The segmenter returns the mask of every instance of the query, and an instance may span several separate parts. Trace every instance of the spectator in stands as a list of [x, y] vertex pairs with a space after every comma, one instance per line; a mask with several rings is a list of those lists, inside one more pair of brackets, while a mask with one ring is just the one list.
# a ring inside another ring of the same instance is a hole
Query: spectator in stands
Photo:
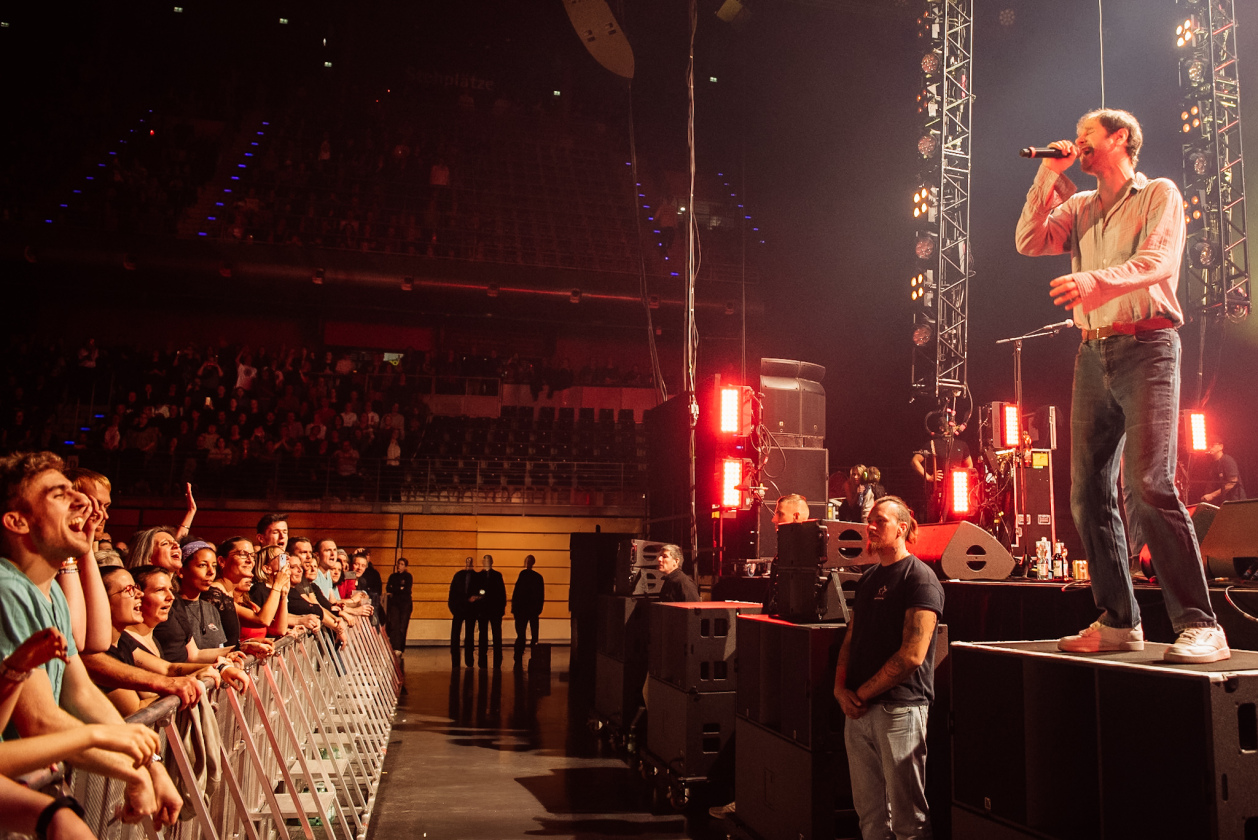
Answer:
[[387, 604], [387, 614], [386, 627], [394, 653], [399, 657], [404, 653], [410, 618], [413, 607], [412, 589], [413, 585], [413, 578], [409, 572], [407, 558], [401, 557], [395, 565], [395, 571], [390, 576], [386, 584]]
[[536, 559], [532, 554], [525, 556], [525, 567], [520, 573], [514, 586], [511, 601], [516, 633], [514, 649], [514, 657], [517, 662], [522, 658], [525, 644], [526, 631], [531, 629], [533, 649], [537, 646], [540, 618], [545, 600], [545, 586], [543, 576], [534, 570]]
[[[52, 624], [67, 640], [64, 661], [54, 658], [31, 671], [13, 708], [12, 722], [21, 737], [76, 730], [85, 723], [123, 724], [121, 716], [91, 682], [72, 640], [68, 606], [60, 589], [52, 584], [64, 557], [80, 557], [91, 547], [83, 527], [91, 510], [87, 498], [75, 490], [60, 471], [63, 462], [50, 452], [13, 454], [0, 459], [0, 557], [0, 610], [5, 618], [0, 624], [0, 656], [11, 656], [28, 637]], [[160, 763], [146, 762], [137, 767], [134, 759], [94, 747], [77, 753], [69, 761], [75, 766], [122, 781], [125, 785], [122, 816], [131, 823], [151, 814], [158, 827], [174, 823], [183, 802]]]
[[481, 597], [478, 603], [477, 614], [479, 642], [478, 666], [483, 669], [487, 667], [488, 632], [492, 632], [494, 649], [494, 669], [501, 669], [502, 659], [501, 623], [506, 607], [506, 596], [505, 583], [501, 574], [493, 569], [493, 557], [487, 553], [482, 560], [482, 570], [478, 576], [478, 590]]
[[349, 439], [345, 439], [340, 442], [340, 448], [334, 453], [333, 458], [337, 482], [334, 497], [349, 499], [359, 496], [358, 465], [361, 456], [358, 450], [354, 448]]
[[[157, 733], [147, 726], [123, 724], [92, 724], [56, 733], [0, 742], [0, 811], [6, 818], [6, 829], [48, 840], [94, 840], [94, 836], [83, 821], [83, 808], [71, 797], [52, 797], [11, 781], [12, 777], [32, 772], [60, 761], [69, 761], [90, 749], [96, 748], [129, 756], [135, 764], [141, 764], [161, 748]], [[54, 659], [65, 660], [69, 651], [65, 638], [57, 629], [49, 627], [33, 634], [0, 664], [0, 732], [6, 728], [27, 679], [32, 671], [45, 666]]]
[[263, 516], [258, 522], [256, 544], [261, 547], [275, 545], [282, 549], [286, 549], [289, 541], [288, 530], [287, 513], [271, 513]]
[[214, 580], [217, 552], [213, 545], [201, 540], [191, 540], [182, 549], [184, 566], [178, 580], [178, 595], [170, 609], [168, 619], [154, 628], [153, 639], [160, 647], [162, 658], [169, 662], [212, 663], [232, 652], [232, 648], [226, 645], [226, 635], [222, 627], [218, 609], [208, 600], [202, 597]]
[[[249, 598], [254, 576], [255, 560], [252, 544], [242, 537], [232, 537], [218, 546], [217, 566], [218, 570], [214, 581], [206, 596], [211, 597], [223, 616], [223, 624], [227, 631], [227, 645], [236, 646], [246, 654], [265, 657], [273, 653], [273, 647], [264, 640], [268, 626], [282, 616], [283, 627], [277, 635], [281, 635], [287, 629], [286, 590], [271, 592], [260, 607]], [[235, 638], [230, 630], [233, 617], [236, 629]], [[279, 551], [278, 547], [271, 546], [272, 551]], [[221, 594], [226, 601], [218, 599]]]

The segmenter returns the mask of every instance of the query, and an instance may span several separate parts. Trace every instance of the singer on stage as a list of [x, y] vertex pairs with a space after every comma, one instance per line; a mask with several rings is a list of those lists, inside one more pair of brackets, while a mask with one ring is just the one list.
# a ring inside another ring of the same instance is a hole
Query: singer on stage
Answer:
[[[1122, 462], [1125, 486], [1132, 488], [1129, 516], [1147, 542], [1177, 640], [1163, 656], [1170, 662], [1213, 662], [1231, 657], [1226, 639], [1213, 614], [1193, 526], [1174, 486], [1181, 350], [1177, 329], [1184, 321], [1176, 295], [1185, 237], [1182, 197], [1173, 180], [1150, 179], [1135, 170], [1143, 138], [1139, 122], [1126, 110], [1104, 109], [1087, 113], [1078, 121], [1076, 142], [1061, 140], [1050, 145], [1065, 156], [1043, 160], [1029, 192], [1016, 231], [1018, 252], [1030, 256], [1071, 253], [1073, 271], [1050, 282], [1052, 302], [1070, 311], [1083, 336], [1075, 362], [1071, 424], [1071, 509], [1090, 567], [1095, 603], [1105, 612], [1091, 626], [1058, 642], [1061, 650], [1084, 653], [1143, 649], [1143, 634], [1127, 562], [1126, 536], [1119, 513], [1116, 483]], [[1078, 158], [1082, 172], [1096, 178], [1097, 189], [1080, 192], [1064, 173]]]

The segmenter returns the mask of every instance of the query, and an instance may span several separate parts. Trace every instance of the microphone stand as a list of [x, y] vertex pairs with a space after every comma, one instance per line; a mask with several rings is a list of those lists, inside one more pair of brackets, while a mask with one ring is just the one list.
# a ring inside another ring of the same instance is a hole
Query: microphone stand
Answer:
[[[1023, 563], [1028, 555], [1027, 547], [1022, 544], [1023, 523], [1026, 521], [1025, 498], [1021, 481], [1016, 480], [1016, 471], [1022, 469], [1024, 457], [1029, 451], [1029, 441], [1022, 435], [1023, 417], [1022, 345], [1025, 340], [1058, 335], [1062, 330], [1074, 325], [1072, 321], [1066, 320], [1058, 323], [1046, 325], [1019, 336], [1005, 338], [995, 341], [997, 345], [1012, 343], [1014, 347], [1015, 402], [1019, 428], [1019, 437], [1016, 443], [1016, 456], [1014, 490], [1014, 515], [1015, 519], [1013, 531], [1015, 547], [1022, 549]], [[997, 440], [999, 441], [1000, 429], [1004, 418], [998, 418], [996, 429]]]

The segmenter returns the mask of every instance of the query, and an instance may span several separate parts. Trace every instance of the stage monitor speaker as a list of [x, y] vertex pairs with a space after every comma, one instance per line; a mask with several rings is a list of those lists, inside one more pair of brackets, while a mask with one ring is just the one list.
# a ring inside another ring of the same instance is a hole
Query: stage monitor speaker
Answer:
[[818, 448], [824, 446], [825, 426], [825, 391], [820, 382], [825, 373], [825, 368], [819, 365], [789, 360], [762, 359], [760, 385], [762, 400], [762, 423], [775, 438], [778, 445]]
[[757, 554], [758, 558], [771, 558], [777, 555], [777, 535], [772, 521], [773, 511], [779, 495], [796, 494], [804, 496], [808, 501], [810, 519], [825, 519], [827, 506], [826, 491], [828, 472], [828, 450], [822, 449], [787, 447], [776, 447], [768, 453], [768, 471], [774, 476], [769, 484], [769, 490], [757, 514], [759, 540]]
[[975, 580], [1004, 580], [1011, 574], [1015, 565], [1013, 557], [995, 537], [973, 524], [965, 521], [930, 525], [919, 525], [916, 541], [907, 547], [912, 553], [932, 566], [942, 579]]
[[[1214, 513], [1212, 522], [1206, 523], [1205, 537], [1200, 537], [1201, 551], [1211, 577], [1254, 578], [1253, 570], [1258, 563], [1258, 498], [1224, 502]], [[1214, 506], [1202, 503], [1198, 505], [1193, 517], [1196, 524], [1198, 512]]]
[[658, 557], [665, 543], [633, 539], [627, 539], [620, 543], [617, 550], [616, 571], [614, 582], [614, 593], [618, 595], [653, 595], [658, 593], [662, 587], [663, 576], [658, 571]]

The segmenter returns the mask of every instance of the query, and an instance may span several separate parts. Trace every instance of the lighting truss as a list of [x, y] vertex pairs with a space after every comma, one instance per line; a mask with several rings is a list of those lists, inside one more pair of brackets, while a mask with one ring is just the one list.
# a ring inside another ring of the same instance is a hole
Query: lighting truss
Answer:
[[1177, 41], [1181, 49], [1180, 73], [1183, 125], [1184, 190], [1187, 242], [1185, 253], [1187, 302], [1205, 319], [1241, 321], [1250, 313], [1249, 263], [1246, 230], [1239, 80], [1234, 0], [1180, 0], [1184, 16], [1178, 20]]
[[[967, 390], [969, 246], [972, 80], [972, 22], [973, 0], [928, 0], [921, 20], [923, 89], [918, 101], [923, 130], [916, 144], [923, 168], [917, 195], [926, 187], [931, 202], [923, 213], [920, 200], [915, 199], [915, 213], [918, 223], [917, 241], [929, 238], [935, 244], [927, 259], [920, 258], [914, 280], [924, 275], [933, 281], [923, 295], [919, 282], [914, 284], [915, 322], [912, 379], [914, 397], [930, 394], [938, 400], [956, 397]], [[927, 332], [920, 327], [927, 322], [931, 327], [929, 341], [916, 343]]]

